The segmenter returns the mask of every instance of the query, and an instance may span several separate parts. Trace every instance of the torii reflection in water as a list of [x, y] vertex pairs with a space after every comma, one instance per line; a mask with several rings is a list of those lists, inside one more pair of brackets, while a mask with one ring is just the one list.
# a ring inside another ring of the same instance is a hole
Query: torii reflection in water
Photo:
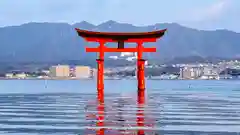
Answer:
[[[135, 121], [130, 118], [126, 118], [127, 111], [125, 114], [124, 109], [124, 107], [126, 103], [125, 101], [121, 99], [116, 102], [114, 102], [114, 106], [113, 107], [110, 103], [107, 108], [106, 110], [104, 100], [103, 98], [98, 96], [97, 101], [96, 114], [88, 114], [86, 115], [90, 116], [96, 120], [94, 125], [90, 126], [94, 131], [96, 135], [123, 135], [127, 134], [136, 135], [145, 135], [146, 133], [153, 132], [149, 130], [147, 131], [144, 130], [154, 124], [152, 123], [148, 124], [145, 118], [145, 111], [144, 113], [145, 107], [145, 97], [138, 98], [137, 107], [137, 108], [135, 115], [137, 116], [132, 118], [136, 118]], [[118, 111], [114, 113], [114, 108]], [[152, 133], [150, 134], [152, 135], [156, 135], [158, 134]], [[110, 107], [113, 110], [109, 110]]]

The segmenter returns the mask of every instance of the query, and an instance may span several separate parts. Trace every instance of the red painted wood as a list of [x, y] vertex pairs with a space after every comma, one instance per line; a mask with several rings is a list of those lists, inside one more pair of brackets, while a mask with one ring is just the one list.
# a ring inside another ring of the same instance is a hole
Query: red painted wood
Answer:
[[[135, 43], [140, 41], [143, 42], [156, 42], [157, 40], [157, 38], [145, 38], [141, 39], [128, 39], [123, 41], [126, 43]], [[94, 38], [90, 38], [86, 37], [85, 40], [89, 42], [103, 42], [101, 41], [110, 42], [117, 42], [120, 40], [107, 39], [109, 38], [104, 39]]]
[[[106, 48], [106, 47], [102, 50], [105, 52], [138, 52], [138, 49], [136, 48], [126, 48], [122, 49], [114, 48]], [[101, 52], [100, 49], [101, 48], [86, 48], [86, 52]], [[153, 48], [142, 48], [142, 52], [156, 52], [156, 48], [152, 47]]]
[[102, 127], [104, 126], [104, 114], [105, 116], [104, 112], [105, 108], [104, 110], [104, 102], [103, 104], [104, 100], [103, 98], [105, 97], [99, 96], [101, 97], [97, 96], [99, 97], [97, 98], [102, 100], [98, 102], [97, 110], [98, 110], [97, 125], [99, 128], [100, 126], [100, 129], [96, 131], [96, 134], [99, 135], [104, 135], [104, 128], [101, 128]]
[[101, 102], [105, 101], [104, 100], [104, 60], [102, 59], [98, 59], [97, 61], [98, 67], [97, 82], [98, 100]]
[[[84, 38], [94, 38], [98, 40], [100, 39], [117, 40], [117, 41], [122, 40], [137, 39], [145, 39], [154, 38], [156, 39], [162, 37], [165, 33], [166, 29], [156, 31], [146, 32], [129, 33], [123, 33], [107, 32], [101, 32], [91, 31], [83, 30], [76, 28], [74, 29], [77, 31], [78, 35]], [[98, 42], [100, 41], [95, 41]]]
[[[142, 59], [143, 53], [144, 52], [156, 52], [156, 48], [152, 47], [153, 48], [144, 48], [143, 43], [146, 42], [156, 42], [158, 38], [162, 37], [165, 33], [166, 29], [158, 31], [149, 32], [135, 33], [117, 33], [101, 32], [97, 32], [82, 30], [76, 28], [76, 32], [77, 31], [79, 36], [83, 37], [86, 41], [91, 42], [99, 42], [99, 47], [95, 48], [86, 48], [86, 52], [98, 52], [99, 54], [99, 59], [97, 60], [98, 68], [97, 82], [98, 98], [99, 103], [104, 103], [104, 53], [107, 52], [137, 52], [137, 68], [138, 90], [138, 101], [139, 107], [145, 104], [145, 77], [144, 72], [145, 60]], [[135, 48], [108, 48], [103, 45], [107, 42], [120, 42], [133, 43], [137, 43], [137, 47]], [[139, 109], [137, 113], [138, 118], [137, 119], [137, 124], [140, 128], [144, 126], [144, 114], [143, 110]], [[104, 106], [103, 108], [99, 106], [98, 108], [100, 117], [98, 115], [99, 121], [96, 126], [104, 126], [103, 119], [104, 121]], [[103, 128], [98, 131], [97, 132], [98, 135], [104, 135], [104, 130]], [[137, 135], [141, 135], [144, 134], [144, 130], [139, 130]]]

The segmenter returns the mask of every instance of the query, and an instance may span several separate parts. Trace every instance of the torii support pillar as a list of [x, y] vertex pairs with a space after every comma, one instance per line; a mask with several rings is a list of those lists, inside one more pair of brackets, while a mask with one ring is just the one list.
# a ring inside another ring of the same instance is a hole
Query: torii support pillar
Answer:
[[97, 96], [100, 103], [104, 102], [104, 59], [97, 59], [97, 69], [98, 67], [97, 74], [97, 92], [98, 96]]
[[143, 49], [144, 49], [143, 45], [143, 41], [139, 40], [137, 43], [137, 70], [138, 86], [138, 102], [144, 102], [145, 96], [145, 74], [144, 72], [145, 60], [141, 58], [144, 56], [142, 56], [144, 51]]

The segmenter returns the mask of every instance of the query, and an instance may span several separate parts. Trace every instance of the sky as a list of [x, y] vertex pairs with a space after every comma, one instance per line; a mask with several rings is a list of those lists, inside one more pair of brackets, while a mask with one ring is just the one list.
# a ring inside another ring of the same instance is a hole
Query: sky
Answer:
[[178, 23], [185, 26], [200, 29], [210, 30], [221, 29], [226, 29], [238, 32], [240, 32], [240, 0], [0, 0], [0, 27], [7, 26], [18, 25], [31, 22], [63, 22], [72, 24], [77, 22], [86, 21], [96, 25], [111, 20], [124, 23], [130, 23], [137, 26], [148, 25], [159, 23]]

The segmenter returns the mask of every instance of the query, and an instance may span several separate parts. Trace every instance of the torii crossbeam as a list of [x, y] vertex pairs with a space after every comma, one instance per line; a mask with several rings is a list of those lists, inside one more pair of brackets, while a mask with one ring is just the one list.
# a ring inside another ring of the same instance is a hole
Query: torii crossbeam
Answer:
[[[162, 37], [165, 33], [166, 29], [151, 32], [131, 33], [118, 33], [102, 32], [98, 32], [83, 30], [76, 28], [76, 30], [79, 36], [83, 37], [86, 41], [91, 42], [97, 42], [99, 43], [99, 47], [95, 48], [86, 48], [86, 52], [97, 52], [99, 53], [99, 57], [97, 60], [98, 67], [97, 86], [99, 100], [104, 101], [104, 53], [107, 52], [137, 52], [137, 67], [138, 89], [138, 100], [142, 102], [145, 102], [141, 99], [145, 97], [145, 81], [144, 68], [145, 60], [142, 58], [143, 52], [156, 52], [156, 48], [155, 47], [149, 48], [145, 48], [143, 45], [144, 42], [156, 42], [158, 38]], [[108, 42], [117, 42], [118, 44], [118, 48], [109, 48], [104, 45]], [[137, 43], [137, 46], [134, 48], [125, 48], [124, 45], [125, 42], [130, 43]]]

